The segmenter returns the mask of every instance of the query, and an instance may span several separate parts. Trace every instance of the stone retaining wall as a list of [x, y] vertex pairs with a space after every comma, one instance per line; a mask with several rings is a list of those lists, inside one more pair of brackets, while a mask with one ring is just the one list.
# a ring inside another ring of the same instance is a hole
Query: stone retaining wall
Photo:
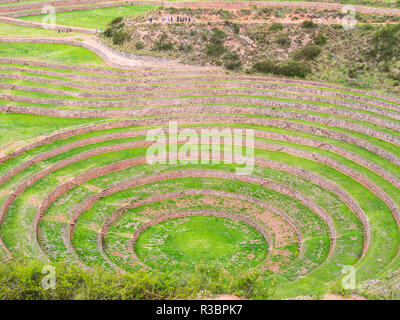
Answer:
[[[315, 212], [326, 222], [330, 229], [332, 244], [330, 251], [331, 255], [335, 242], [335, 232], [331, 218], [322, 208], [308, 198], [298, 192], [278, 183], [263, 178], [251, 176], [240, 176], [227, 172], [203, 170], [183, 170], [178, 172], [168, 172], [144, 177], [141, 183], [144, 184], [161, 180], [185, 177], [219, 177], [225, 179], [239, 180], [245, 182], [261, 185], [294, 198], [310, 209]], [[52, 191], [44, 200], [37, 211], [35, 228], [37, 231], [37, 226], [40, 218], [52, 203], [67, 192], [71, 190], [76, 186], [97, 177], [114, 172], [119, 171], [146, 161], [144, 157], [124, 160], [101, 167], [93, 169], [79, 176], [74, 178], [70, 181], [61, 185]], [[124, 190], [128, 188], [132, 188], [137, 185], [138, 181], [136, 178], [134, 181], [129, 183], [125, 181], [121, 186], [117, 185], [91, 198], [89, 204], [93, 204], [95, 200], [113, 193]], [[79, 210], [84, 210], [84, 207]]]
[[[28, 75], [0, 72], [0, 78], [22, 80], [65, 86], [82, 90], [112, 92], [124, 92], [118, 97], [134, 97], [134, 93], [140, 92], [141, 97], [144, 97], [142, 92], [148, 91], [152, 97], [163, 95], [154, 91], [185, 90], [204, 92], [199, 89], [245, 89], [249, 92], [252, 92], [247, 89], [273, 90], [280, 92], [270, 92], [269, 94], [273, 96], [280, 96], [284, 94], [291, 94], [294, 99], [306, 98], [311, 101], [324, 102], [332, 103], [381, 114], [390, 118], [400, 120], [400, 114], [386, 108], [395, 110], [400, 107], [396, 104], [371, 98], [311, 87], [307, 87], [289, 86], [265, 82], [243, 82], [239, 80], [226, 78], [219, 79], [230, 82], [222, 82], [212, 83], [206, 82], [194, 83], [158, 84], [145, 85], [147, 84], [139, 84], [129, 85], [110, 85], [92, 84], [68, 81]], [[117, 93], [109, 93], [77, 92], [66, 90], [51, 89], [40, 87], [43, 93], [65, 94], [69, 95], [87, 97], [114, 97]], [[27, 68], [16, 68], [5, 66], [0, 66], [0, 70], [12, 70], [17, 71], [32, 72], [40, 74], [40, 70], [34, 70]], [[13, 85], [20, 90], [25, 90], [28, 88], [38, 88], [30, 86], [19, 86]], [[52, 73], [48, 75], [53, 75], [62, 76], [62, 73]], [[207, 81], [216, 80], [212, 78], [208, 78], [202, 81]], [[294, 95], [299, 92], [303, 95]], [[168, 92], [164, 94], [173, 94]], [[3, 87], [7, 84], [2, 84]]]
[[[170, 69], [158, 72], [163, 66], [158, 67], [142, 66], [138, 65], [129, 70], [117, 70], [98, 67], [75, 66], [71, 65], [65, 65], [53, 63], [34, 61], [26, 59], [22, 59], [4, 58], [0, 57], [0, 62], [6, 63], [19, 64], [55, 69], [60, 69], [83, 72], [89, 72], [98, 74], [98, 77], [86, 77], [90, 79], [99, 80], [104, 79], [100, 76], [122, 76], [141, 77], [157, 77], [161, 75], [166, 76], [189, 76], [191, 77], [209, 75], [222, 75], [226, 73], [222, 70], [201, 68], [185, 69], [180, 69], [181, 67], [177, 65], [176, 70]], [[81, 41], [49, 38], [50, 39], [20, 38], [0, 38], [0, 42], [25, 43], [34, 43], [59, 44], [74, 45], [84, 47], [98, 55], [103, 59], [105, 55], [100, 49], [91, 45]], [[123, 69], [126, 69], [126, 66], [116, 65], [107, 58], [106, 62]], [[61, 76], [68, 77], [68, 74], [62, 73]], [[79, 75], [84, 79], [85, 75]], [[156, 72], [152, 72], [153, 69], [158, 71]], [[132, 83], [132, 78], [129, 82]], [[123, 79], [116, 79], [117, 81]]]
[[[174, 116], [192, 114], [206, 114], [212, 112], [213, 107], [189, 107], [167, 108], [163, 107], [159, 108], [110, 110], [68, 110], [46, 109], [31, 107], [0, 106], [0, 112], [7, 112], [30, 113], [51, 116], [86, 118], [129, 117], [154, 116], [153, 117], [170, 115]], [[302, 120], [330, 126], [360, 133], [380, 139], [394, 144], [400, 146], [400, 139], [385, 132], [376, 130], [364, 125], [337, 118], [331, 118], [285, 111], [266, 109], [223, 106], [217, 108], [217, 113], [247, 114], [279, 117]], [[13, 101], [36, 103], [45, 103], [68, 106], [103, 107], [126, 107], [156, 105], [163, 105], [166, 101], [165, 99], [143, 100], [98, 101], [47, 99], [8, 95], [0, 95], [1, 99]], [[255, 104], [260, 100], [244, 97], [212, 97], [208, 98], [192, 98], [174, 99], [168, 100], [168, 105], [174, 105], [189, 104], [193, 105], [206, 104], [208, 105], [222, 103]], [[263, 118], [264, 126], [268, 122], [273, 120]], [[392, 122], [386, 121], [385, 125], [390, 126]], [[378, 124], [383, 123], [383, 120], [378, 119]], [[279, 106], [280, 102], [275, 105]]]
[[49, 137], [27, 146], [0, 159], [0, 164], [38, 146], [43, 145], [58, 140], [62, 137], [66, 138], [74, 135], [93, 131], [127, 127], [132, 126], [146, 126], [161, 125], [166, 127], [170, 121], [175, 121], [179, 124], [184, 124], [191, 123], [195, 124], [210, 123], [226, 123], [233, 124], [238, 123], [243, 124], [269, 126], [309, 133], [313, 135], [327, 137], [336, 140], [342, 141], [359, 146], [399, 166], [400, 162], [398, 157], [377, 146], [366, 141], [345, 133], [333, 130], [324, 129], [298, 123], [289, 122], [280, 120], [264, 119], [251, 118], [240, 116], [231, 116], [228, 120], [226, 116], [198, 116], [185, 118], [177, 117], [171, 117], [167, 119], [158, 119], [152, 118], [133, 120], [127, 120], [116, 122], [112, 122], [91, 126], [79, 128], [63, 132]]
[[[91, 174], [84, 174], [85, 177], [84, 178], [77, 181], [72, 181], [67, 183], [64, 187], [60, 189], [63, 194], [64, 191], [64, 193], [69, 190], [69, 188], [73, 187], [81, 183], [87, 179], [92, 179]], [[50, 203], [45, 201], [44, 200], [45, 206], [52, 204], [51, 203], [51, 201], [53, 201], [58, 197], [54, 195], [46, 198], [50, 201]], [[106, 166], [111, 168], [111, 170], [115, 170], [116, 168], [115, 164], [113, 164], [109, 166]], [[391, 207], [392, 212], [396, 213], [396, 208]], [[282, 169], [282, 164], [278, 164], [279, 167], [275, 169]], [[10, 199], [14, 199], [15, 197], [14, 193], [10, 198]], [[307, 174], [309, 175], [311, 174], [307, 172], [303, 172], [303, 174]], [[16, 191], [18, 192], [22, 191], [21, 190], [17, 188]], [[289, 196], [295, 197], [295, 195], [288, 193], [291, 195]], [[342, 169], [342, 171], [345, 171], [345, 169]], [[269, 185], [268, 183], [269, 187], [271, 187], [270, 183]], [[313, 156], [314, 157], [315, 157], [314, 153]], [[371, 190], [371, 186], [369, 186], [370, 188]], [[296, 174], [296, 171], [295, 173], [292, 174]], [[310, 178], [310, 176], [307, 177]], [[374, 189], [373, 186], [372, 189]], [[321, 159], [316, 159], [319, 160]]]
[[[63, 73], [45, 73], [49, 71], [29, 69], [29, 72], [60, 76], [65, 77], [72, 77], [79, 81], [85, 80], [103, 83], [121, 83], [142, 84], [156, 81], [159, 83], [168, 82], [168, 83], [176, 81], [182, 82], [189, 80], [184, 77], [206, 75], [203, 69], [202, 73], [188, 72], [184, 70], [177, 72], [162, 72], [152, 73], [148, 72], [144, 73], [129, 71], [102, 69], [101, 68], [77, 66], [66, 65], [22, 59], [6, 58], [0, 57], [0, 62], [12, 64], [18, 64], [48, 68], [53, 69], [61, 69], [86, 72], [99, 73], [99, 77], [84, 75], [71, 75]], [[222, 77], [221, 70], [215, 70], [209, 73], [214, 76], [211, 78], [202, 78], [203, 81], [219, 80], [242, 81], [258, 81], [277, 82], [291, 84], [297, 84], [303, 86], [314, 86], [329, 89], [343, 90], [360, 94], [373, 96], [384, 99], [391, 100], [400, 104], [400, 98], [393, 97], [382, 95], [377, 93], [347, 88], [335, 85], [306, 80], [292, 79], [272, 77], [248, 76], [241, 76], [232, 74]], [[124, 76], [136, 76], [132, 79], [106, 79], [101, 75]], [[154, 76], [174, 76], [180, 78], [172, 79], [141, 79], [135, 77], [144, 77], [148, 78]], [[366, 97], [358, 96], [359, 101], [367, 102], [370, 100]], [[7, 69], [11, 67], [0, 66], [0, 69]], [[8, 42], [8, 39], [2, 39], [3, 42]], [[18, 39], [13, 39], [13, 42], [18, 42]], [[193, 82], [193, 78], [188, 79]], [[379, 101], [379, 103], [384, 103], [384, 101]], [[395, 105], [398, 111], [398, 105]], [[29, 39], [33, 41], [36, 39]]]
[[[255, 88], [245, 89], [226, 89], [192, 90], [189, 94], [193, 96], [210, 95], [245, 95], [247, 100], [251, 105], [284, 108], [292, 108], [296, 109], [342, 116], [364, 122], [372, 123], [398, 131], [400, 130], [400, 123], [365, 113], [360, 113], [349, 110], [339, 108], [322, 106], [315, 104], [275, 100], [270, 98], [282, 98], [296, 100], [305, 100], [309, 101], [327, 103], [340, 106], [373, 112], [375, 111], [384, 116], [400, 120], [400, 114], [356, 102], [335, 99], [327, 97], [304, 95], [288, 92], [274, 92], [268, 91], [268, 84], [262, 91]], [[28, 91], [40, 93], [62, 95], [68, 95], [75, 98], [100, 99], [139, 99], [170, 98], [177, 99], [181, 97], [187, 99], [188, 93], [186, 90], [178, 92], [174, 91], [164, 92], [116, 93], [97, 93], [79, 92], [22, 85], [8, 84], [0, 83], [0, 88], [12, 90]], [[208, 105], [204, 107], [200, 106], [190, 107], [187, 106], [162, 108], [152, 107], [135, 111], [135, 116], [144, 116], [152, 113], [157, 114], [169, 114], [192, 113], [230, 112], [234, 108], [237, 110], [252, 110], [247, 107], [212, 106]], [[273, 110], [260, 109], [251, 111], [258, 114], [279, 115], [280, 110]], [[226, 99], [233, 100], [243, 100], [244, 98], [236, 99], [236, 97], [218, 97], [219, 103], [223, 103]], [[253, 99], [247, 96], [255, 96]], [[64, 105], [70, 105], [67, 101]], [[25, 97], [23, 99], [27, 100], [29, 98]], [[262, 98], [267, 96], [269, 99]], [[133, 101], [130, 101], [134, 107]], [[79, 104], [78, 101], [73, 104]], [[241, 113], [244, 111], [237, 111]]]

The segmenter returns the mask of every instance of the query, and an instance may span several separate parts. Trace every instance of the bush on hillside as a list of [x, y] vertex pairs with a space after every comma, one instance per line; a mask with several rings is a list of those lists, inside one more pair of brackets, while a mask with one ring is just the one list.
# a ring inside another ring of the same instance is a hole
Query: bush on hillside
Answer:
[[297, 77], [304, 78], [307, 74], [311, 72], [310, 68], [302, 64], [295, 61], [290, 60], [282, 63], [275, 61], [267, 60], [255, 63], [252, 68], [253, 72], [267, 73], [271, 73], [277, 75], [282, 75], [290, 77]]
[[166, 33], [163, 33], [159, 35], [158, 40], [155, 41], [152, 50], [155, 51], [166, 51], [171, 50], [174, 48], [174, 44], [173, 43], [169, 41], [168, 36]]
[[270, 60], [266, 59], [266, 60], [259, 62], [255, 63], [252, 67], [252, 68], [254, 72], [265, 73], [275, 73], [276, 65], [276, 63], [275, 63]]
[[108, 27], [103, 33], [104, 36], [108, 38], [111, 38], [116, 30], [114, 30], [116, 29], [112, 27]]
[[309, 44], [303, 47], [296, 50], [293, 54], [293, 58], [296, 60], [311, 60], [316, 58], [321, 52], [321, 48], [315, 45]]
[[276, 74], [283, 75], [289, 77], [296, 77], [303, 78], [312, 71], [310, 69], [309, 67], [295, 61], [293, 61], [289, 60], [283, 64], [278, 66]]
[[224, 46], [224, 42], [226, 35], [224, 31], [220, 29], [216, 28], [214, 28], [211, 36], [206, 46], [206, 53], [207, 55], [217, 57], [222, 55], [226, 50]]
[[227, 69], [232, 70], [236, 70], [240, 68], [241, 66], [241, 62], [240, 57], [237, 53], [231, 52], [227, 53], [223, 56], [224, 63], [224, 67]]
[[218, 13], [223, 20], [230, 20], [234, 18], [234, 14], [230, 11], [225, 10], [221, 9], [218, 12]]
[[357, 75], [355, 70], [354, 69], [350, 69], [348, 72], [348, 74], [349, 78], [353, 79], [356, 78]]
[[121, 16], [119, 17], [117, 17], [112, 20], [110, 24], [111, 25], [116, 25], [120, 23], [123, 19], [123, 17]]
[[381, 29], [375, 32], [372, 38], [371, 43], [371, 51], [368, 53], [379, 61], [388, 61], [393, 58], [400, 59], [400, 24], [395, 24], [393, 25], [387, 25]]
[[129, 34], [125, 32], [120, 30], [120, 31], [115, 32], [113, 36], [113, 44], [116, 45], [120, 45], [122, 44], [129, 39]]
[[234, 23], [232, 25], [233, 32], [236, 34], [239, 34], [240, 30], [240, 28], [238, 24]]
[[316, 25], [313, 21], [309, 20], [304, 21], [302, 24], [301, 24], [303, 28], [312, 28], [316, 27]]
[[284, 33], [281, 33], [277, 36], [276, 41], [277, 43], [282, 46], [290, 46], [290, 44], [291, 42], [289, 37], [288, 34]]
[[317, 33], [319, 34], [315, 37], [314, 38], [314, 44], [317, 45], [322, 45], [326, 44], [327, 40], [327, 38], [321, 33]]
[[139, 41], [135, 43], [135, 48], [138, 50], [142, 50], [144, 47], [144, 43], [141, 41]]
[[271, 24], [269, 28], [269, 30], [274, 31], [279, 31], [283, 29], [283, 25], [284, 24], [275, 22]]
[[84, 270], [76, 266], [60, 263], [54, 265], [56, 273], [56, 285], [54, 289], [45, 290], [42, 286], [42, 281], [45, 276], [42, 272], [44, 265], [39, 262], [23, 262], [12, 261], [0, 265], [0, 300], [74, 300], [78, 299], [115, 300], [136, 300], [140, 299], [148, 300], [198, 298], [198, 293], [205, 292], [212, 294], [231, 294], [250, 298], [267, 299], [271, 295], [274, 284], [272, 280], [266, 280], [259, 272], [249, 271], [238, 274], [228, 273], [222, 268], [203, 265], [198, 265], [194, 271], [181, 271], [162, 272], [138, 270], [131, 273], [119, 273], [97, 268], [90, 270]]

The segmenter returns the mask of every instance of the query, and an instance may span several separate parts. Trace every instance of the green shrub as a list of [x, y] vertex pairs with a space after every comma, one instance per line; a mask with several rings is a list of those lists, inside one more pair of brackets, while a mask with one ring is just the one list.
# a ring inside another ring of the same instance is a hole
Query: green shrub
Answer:
[[144, 43], [142, 41], [138, 41], [137, 43], [136, 41], [135, 48], [138, 50], [142, 50], [144, 47]]
[[207, 55], [217, 57], [222, 55], [226, 50], [224, 46], [224, 40], [226, 36], [225, 32], [222, 30], [214, 27], [213, 32], [206, 46], [206, 53]]
[[274, 31], [279, 31], [283, 29], [283, 25], [284, 24], [275, 22], [271, 24], [269, 28], [269, 30]]
[[316, 45], [322, 45], [326, 44], [327, 40], [327, 39], [322, 33], [318, 33], [318, 34], [314, 39], [315, 46]]
[[304, 78], [307, 74], [311, 72], [310, 68], [298, 62], [289, 60], [282, 65], [279, 65], [276, 71], [276, 74], [285, 75], [283, 76], [292, 77], [297, 77]]
[[233, 19], [234, 16], [232, 12], [226, 10], [220, 9], [218, 13], [219, 13], [220, 17], [224, 20], [229, 20]]
[[163, 33], [159, 35], [158, 40], [155, 41], [152, 50], [155, 51], [165, 51], [172, 50], [174, 46], [174, 44], [168, 40], [168, 35], [165, 33]]
[[180, 43], [178, 47], [178, 50], [181, 51], [190, 52], [193, 48], [191, 44]]
[[111, 25], [115, 25], [120, 23], [123, 19], [123, 17], [121, 16], [119, 17], [117, 17], [112, 20], [110, 24]]
[[316, 27], [316, 25], [313, 21], [309, 20], [304, 21], [302, 24], [301, 24], [303, 28], [312, 28]]
[[265, 7], [264, 8], [260, 8], [259, 10], [262, 14], [270, 16], [273, 11], [273, 8], [269, 8]]
[[333, 24], [332, 27], [336, 30], [343, 29], [343, 28], [342, 24]]
[[114, 33], [113, 38], [113, 44], [116, 45], [120, 45], [124, 43], [125, 41], [129, 39], [129, 35], [125, 32], [123, 31], [118, 31]]
[[239, 34], [240, 30], [240, 28], [238, 24], [234, 23], [232, 25], [233, 32], [236, 34]]
[[274, 286], [274, 282], [263, 279], [260, 273], [252, 271], [244, 272], [239, 275], [227, 273], [223, 268], [198, 265], [193, 272], [162, 272], [139, 270], [129, 273], [118, 273], [99, 268], [95, 268], [91, 270], [85, 270], [76, 266], [59, 263], [54, 264], [56, 275], [56, 285], [54, 289], [43, 290], [41, 283], [45, 276], [42, 272], [44, 266], [41, 262], [12, 261], [0, 265], [0, 300], [74, 300], [78, 299], [99, 300], [149, 300], [198, 298], [203, 291], [209, 294], [230, 294], [242, 296], [249, 298], [260, 298], [267, 299], [271, 294]]
[[309, 44], [303, 47], [298, 49], [294, 52], [293, 56], [295, 60], [311, 60], [316, 58], [321, 52], [321, 48], [315, 45]]
[[251, 13], [251, 11], [247, 9], [241, 9], [240, 12], [241, 15], [250, 15]]
[[387, 25], [381, 29], [375, 32], [372, 38], [371, 42], [371, 51], [368, 53], [379, 61], [388, 61], [393, 58], [400, 59], [400, 24], [396, 24], [394, 25]]
[[255, 63], [252, 67], [252, 70], [256, 72], [263, 73], [275, 73], [276, 65], [276, 63], [271, 61], [271, 60], [266, 59], [266, 60], [259, 62]]
[[277, 36], [276, 41], [279, 45], [284, 46], [289, 46], [291, 42], [289, 38], [288, 34], [284, 33], [282, 33]]
[[213, 30], [213, 34], [211, 35], [210, 42], [213, 43], [223, 43], [224, 39], [225, 39], [226, 35], [224, 31], [218, 28], [214, 28]]
[[223, 56], [224, 63], [224, 67], [230, 70], [236, 70], [240, 68], [241, 66], [241, 62], [240, 57], [237, 53], [231, 52], [227, 53]]
[[267, 59], [261, 62], [258, 62], [253, 65], [252, 70], [254, 72], [267, 73], [271, 73], [277, 75], [282, 75], [290, 77], [298, 77], [303, 78], [312, 71], [306, 66], [300, 63], [291, 60], [281, 63], [273, 61]]
[[115, 31], [114, 28], [110, 27], [108, 27], [103, 33], [104, 36], [108, 38], [111, 38], [113, 35]]
[[354, 69], [350, 69], [348, 72], [348, 74], [349, 78], [353, 79], [356, 78], [357, 74], [356, 76], [356, 71]]
[[390, 76], [393, 80], [400, 81], [400, 71], [396, 73], [391, 73]]
[[206, 45], [206, 53], [208, 56], [212, 56], [217, 57], [222, 55], [226, 50], [226, 48], [221, 44], [216, 44], [210, 43]]

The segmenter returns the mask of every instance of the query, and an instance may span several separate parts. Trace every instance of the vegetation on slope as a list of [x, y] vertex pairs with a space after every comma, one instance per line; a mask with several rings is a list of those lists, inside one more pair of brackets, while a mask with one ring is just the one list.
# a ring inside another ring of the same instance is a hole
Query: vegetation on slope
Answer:
[[[134, 17], [115, 20], [105, 31], [102, 40], [120, 50], [137, 54], [174, 58], [186, 63], [215, 65], [224, 67], [229, 70], [264, 73], [323, 81], [361, 88], [378, 90], [395, 93], [400, 92], [400, 58], [398, 50], [399, 24], [389, 25], [359, 25], [354, 29], [347, 30], [340, 24], [319, 25], [309, 20], [303, 20], [313, 15], [303, 15], [289, 9], [291, 13], [283, 12], [281, 18], [290, 17], [294, 21], [296, 17], [304, 22], [287, 24], [276, 22], [270, 23], [275, 11], [259, 9], [235, 12], [219, 10], [215, 11], [210, 10], [168, 9], [156, 11], [151, 14], [153, 22], [149, 23], [146, 16]], [[176, 22], [177, 16], [194, 18], [195, 22]], [[175, 22], [171, 23], [161, 21], [169, 16], [173, 17]], [[365, 17], [359, 16], [358, 21], [368, 21]]]
[[194, 272], [186, 273], [181, 270], [177, 272], [160, 273], [154, 272], [150, 273], [141, 271], [129, 274], [125, 273], [120, 274], [99, 268], [85, 270], [73, 265], [60, 262], [54, 264], [56, 277], [55, 288], [45, 290], [42, 286], [42, 281], [46, 274], [41, 272], [45, 264], [32, 261], [18, 262], [14, 261], [0, 265], [0, 300], [8, 300], [12, 299], [23, 300], [88, 299], [107, 300], [169, 299], [196, 298], [228, 293], [251, 298], [268, 299], [273, 287], [272, 283], [261, 278], [258, 273], [248, 272], [233, 275], [226, 273], [220, 269], [199, 265]]

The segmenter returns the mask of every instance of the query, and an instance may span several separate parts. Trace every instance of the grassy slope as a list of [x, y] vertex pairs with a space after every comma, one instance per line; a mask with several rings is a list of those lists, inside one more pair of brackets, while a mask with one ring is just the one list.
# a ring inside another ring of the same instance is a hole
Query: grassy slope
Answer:
[[[220, 263], [230, 269], [235, 269], [235, 264], [245, 268], [252, 267], [260, 263], [264, 258], [267, 251], [267, 244], [262, 235], [258, 233], [255, 229], [240, 222], [236, 222], [225, 218], [196, 216], [198, 217], [188, 217], [184, 219], [174, 219], [157, 224], [144, 231], [139, 237], [136, 244], [135, 251], [140, 259], [149, 260], [150, 265], [154, 268], [166, 267], [168, 269], [173, 265], [165, 266], [166, 261], [158, 254], [163, 251], [167, 256], [167, 260], [177, 261], [178, 265], [194, 267], [206, 261], [212, 264]], [[156, 239], [164, 238], [166, 242], [154, 243]], [[247, 254], [255, 254], [254, 259], [246, 259]], [[235, 257], [239, 251], [241, 252], [236, 261]], [[257, 242], [252, 246], [248, 244], [253, 241]]]
[[[40, 117], [18, 114], [0, 114], [0, 145], [2, 151], [6, 150], [10, 152], [17, 148], [19, 148], [35, 140], [41, 136], [49, 135], [53, 132], [77, 125], [86, 125], [93, 122], [93, 119], [68, 119], [44, 117]], [[15, 144], [15, 148], [10, 147]]]
[[[135, 6], [130, 6], [112, 7], [99, 9], [87, 10], [82, 10], [67, 12], [56, 13], [56, 24], [63, 25], [96, 29], [105, 28], [115, 17], [122, 16], [134, 15], [144, 13], [156, 7], [149, 5], [133, 5]], [[21, 17], [21, 19], [39, 22], [41, 22], [44, 15], [37, 15], [35, 16], [31, 16]]]
[[104, 61], [92, 52], [84, 48], [69, 45], [57, 44], [46, 44], [24, 43], [0, 43], [0, 56], [5, 57], [10, 57], [24, 59], [32, 59], [52, 62], [59, 63], [79, 65], [87, 65], [104, 66], [106, 65]]
[[[0, 37], [9, 37], [28, 38], [32, 38], [55, 37], [65, 37], [66, 33], [59, 33], [55, 30], [49, 30], [38, 28], [33, 28], [17, 25], [0, 22]], [[80, 33], [68, 33], [68, 36], [72, 37], [73, 36], [79, 37]]]

